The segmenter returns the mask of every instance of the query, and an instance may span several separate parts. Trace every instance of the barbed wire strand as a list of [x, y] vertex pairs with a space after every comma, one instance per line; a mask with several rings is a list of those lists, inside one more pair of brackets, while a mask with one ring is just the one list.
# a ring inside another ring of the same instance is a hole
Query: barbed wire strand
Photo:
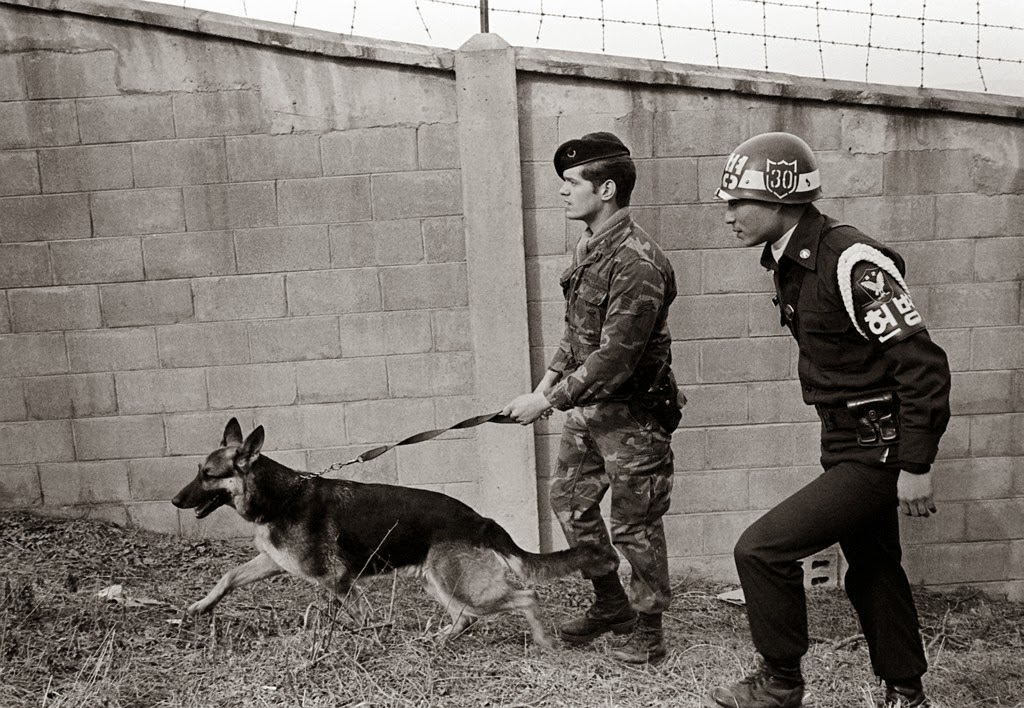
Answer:
[[601, 50], [603, 54], [605, 51], [605, 35], [606, 31], [605, 16], [605, 7], [604, 0], [600, 0], [600, 11], [601, 33]]
[[540, 0], [539, 6], [540, 10], [539, 15], [540, 15], [538, 23], [536, 39], [535, 41], [539, 44], [545, 15], [544, 14], [544, 5], [543, 0]]
[[976, 9], [976, 60], [979, 76], [982, 83], [983, 90], [987, 92], [988, 90], [980, 57], [981, 53], [981, 17], [982, 13], [981, 4], [981, 0], [977, 0]]
[[355, 33], [356, 12], [357, 12], [358, 0], [353, 0], [351, 17], [350, 22], [349, 34], [351, 35]]
[[819, 59], [821, 71], [821, 76], [822, 80], [826, 80], [826, 76], [824, 62], [824, 52], [822, 43], [821, 28], [821, 15], [820, 0], [815, 0], [816, 28], [818, 47]]
[[427, 35], [428, 39], [432, 39], [432, 36], [420, 6], [419, 0], [414, 0], [414, 5], [421, 23]]
[[715, 0], [711, 0], [711, 29], [715, 55], [715, 64], [716, 68], [720, 68], [720, 61], [718, 41], [718, 35], [716, 25]]
[[865, 76], [864, 81], [869, 82], [870, 61], [870, 57], [872, 46], [872, 41], [873, 21], [875, 16], [873, 12], [873, 0], [869, 0], [869, 15], [867, 41], [865, 56]]
[[764, 67], [765, 71], [769, 71], [768, 50], [768, 39], [767, 16], [767, 4], [765, 0], [761, 0], [762, 10], [762, 30], [763, 40], [764, 62]]
[[299, 9], [299, 0], [295, 0], [293, 15], [293, 27], [297, 26], [298, 13]]
[[[588, 21], [626, 26], [655, 27], [654, 23], [641, 20], [612, 19], [605, 17], [546, 12], [545, 16], [568, 20]], [[717, 29], [718, 34], [769, 40], [788, 41], [813, 45], [817, 41], [811, 38], [777, 34], [762, 34], [739, 30]], [[926, 50], [925, 54], [931, 57], [963, 58], [975, 58], [987, 61], [1024, 65], [1024, 59], [1019, 59], [991, 56], [969, 57], [960, 53], [955, 53], [938, 50]], [[442, 5], [476, 10], [478, 5], [462, 0], [423, 0], [432, 4]], [[797, 7], [807, 10], [813, 10], [808, 5], [801, 6], [769, 0], [734, 0], [740, 2], [750, 2], [777, 7]], [[872, 45], [873, 49], [902, 53], [919, 54], [921, 50], [916, 48], [876, 45]], [[708, 32], [708, 27], [663, 23], [665, 29]], [[491, 8], [492, 13], [499, 13], [537, 16], [537, 11], [505, 8]], [[863, 44], [851, 41], [835, 40], [822, 40], [825, 45], [838, 47], [863, 48]], [[983, 27], [1024, 31], [1024, 27], [1018, 27], [987, 24]], [[918, 17], [898, 15], [883, 15], [890, 18], [905, 20], [919, 20]], [[931, 22], [944, 22], [961, 25], [973, 26], [973, 24], [961, 21], [947, 21], [938, 19]], [[828, 12], [851, 13], [847, 10], [824, 8]], [[868, 15], [868, 12], [860, 11], [856, 14]], [[876, 13], [880, 18], [884, 13]]]
[[924, 88], [925, 66], [926, 32], [927, 0], [922, 0], [922, 5], [920, 21], [921, 31], [920, 69], [920, 87]]
[[658, 32], [662, 57], [662, 59], [667, 59], [666, 55], [664, 42], [663, 29], [661, 23], [660, 0], [655, 0], [656, 19], [658, 23]]

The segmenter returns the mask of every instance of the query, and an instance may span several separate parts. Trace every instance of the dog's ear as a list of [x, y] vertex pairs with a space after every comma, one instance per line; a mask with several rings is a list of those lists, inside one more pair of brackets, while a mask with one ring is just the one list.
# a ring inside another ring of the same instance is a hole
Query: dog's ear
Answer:
[[236, 418], [232, 417], [226, 425], [221, 443], [222, 448], [229, 445], [238, 446], [242, 444], [243, 437], [240, 425]]
[[265, 439], [264, 427], [261, 425], [251, 432], [242, 444], [236, 456], [236, 464], [243, 468], [247, 468], [253, 464], [259, 455]]

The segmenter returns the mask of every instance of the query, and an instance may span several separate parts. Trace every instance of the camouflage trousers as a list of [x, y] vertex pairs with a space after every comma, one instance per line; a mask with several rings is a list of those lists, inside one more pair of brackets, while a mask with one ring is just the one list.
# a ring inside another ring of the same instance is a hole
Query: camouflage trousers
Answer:
[[[668, 608], [671, 598], [666, 542], [662, 518], [669, 508], [673, 479], [673, 455], [670, 445], [671, 437], [643, 410], [631, 411], [628, 402], [604, 402], [571, 410], [562, 432], [560, 447], [550, 491], [550, 504], [571, 547], [586, 542], [614, 545], [629, 562], [632, 570], [630, 593], [633, 609], [647, 613], [658, 613]], [[610, 487], [610, 537], [601, 514], [600, 504]]]

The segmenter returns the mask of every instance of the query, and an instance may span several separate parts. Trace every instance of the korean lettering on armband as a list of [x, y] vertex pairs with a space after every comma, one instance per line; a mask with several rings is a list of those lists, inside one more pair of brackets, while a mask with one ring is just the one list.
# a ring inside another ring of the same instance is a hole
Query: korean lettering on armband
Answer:
[[903, 317], [904, 322], [909, 326], [918, 325], [921, 321], [921, 316], [917, 311], [908, 294], [904, 293], [898, 297], [894, 297], [892, 301], [897, 310]]
[[865, 311], [864, 316], [865, 322], [868, 326], [871, 332], [877, 337], [879, 342], [883, 343], [901, 332], [901, 328], [895, 316], [889, 308], [888, 304], [880, 304], [879, 306]]

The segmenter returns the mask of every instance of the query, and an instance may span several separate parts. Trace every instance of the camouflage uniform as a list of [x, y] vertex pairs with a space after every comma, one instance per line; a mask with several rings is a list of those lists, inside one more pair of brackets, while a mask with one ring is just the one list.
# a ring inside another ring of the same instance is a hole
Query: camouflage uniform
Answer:
[[660, 368], [672, 360], [666, 314], [677, 293], [673, 269], [658, 245], [635, 223], [628, 207], [618, 210], [595, 234], [585, 233], [589, 249], [577, 253], [561, 280], [567, 303], [564, 336], [549, 368], [563, 375], [547, 397], [556, 409], [571, 410], [564, 427], [550, 495], [551, 506], [571, 546], [587, 540], [608, 544], [609, 538], [598, 504], [611, 486], [611, 540], [632, 566], [631, 592], [633, 608], [645, 613], [660, 613], [668, 607], [670, 598], [666, 545], [662, 517], [669, 508], [674, 465], [669, 435], [647, 411], [636, 405], [636, 394], [646, 390]]

